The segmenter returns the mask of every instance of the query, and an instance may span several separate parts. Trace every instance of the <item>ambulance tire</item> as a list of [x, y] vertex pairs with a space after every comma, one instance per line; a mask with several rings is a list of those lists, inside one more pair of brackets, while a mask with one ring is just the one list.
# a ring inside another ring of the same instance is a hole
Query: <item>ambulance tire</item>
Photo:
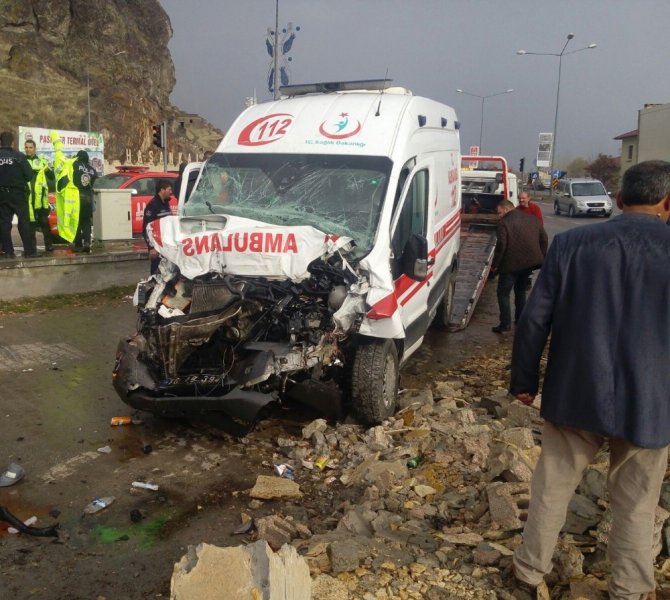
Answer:
[[367, 425], [377, 425], [395, 413], [399, 380], [399, 363], [397, 349], [393, 340], [389, 339], [363, 339], [356, 350], [351, 372], [351, 399], [353, 408], [360, 421]]
[[456, 281], [456, 271], [452, 271], [447, 281], [444, 295], [439, 305], [438, 305], [435, 317], [433, 321], [433, 326], [438, 329], [444, 329], [448, 328], [450, 319], [452, 314], [455, 295]]

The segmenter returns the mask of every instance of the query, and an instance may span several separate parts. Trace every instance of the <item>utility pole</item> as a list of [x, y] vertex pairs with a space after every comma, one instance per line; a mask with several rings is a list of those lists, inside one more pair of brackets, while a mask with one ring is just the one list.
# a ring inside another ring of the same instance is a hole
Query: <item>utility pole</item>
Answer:
[[273, 85], [273, 99], [278, 101], [279, 97], [279, 85], [278, 56], [279, 52], [278, 41], [278, 29], [279, 21], [278, 14], [279, 14], [278, 10], [279, 0], [275, 0], [276, 4], [275, 24], [274, 35], [274, 62]]
[[91, 130], [91, 119], [90, 96], [90, 75], [87, 71], [87, 104], [88, 126], [88, 132], [92, 131]]

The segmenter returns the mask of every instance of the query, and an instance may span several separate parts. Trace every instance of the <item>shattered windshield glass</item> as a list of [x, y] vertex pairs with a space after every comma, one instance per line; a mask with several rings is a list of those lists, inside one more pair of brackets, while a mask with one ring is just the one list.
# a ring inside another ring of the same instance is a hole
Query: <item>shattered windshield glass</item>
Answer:
[[215, 155], [207, 162], [197, 185], [184, 208], [184, 215], [225, 214], [247, 218], [275, 225], [292, 226], [309, 225], [325, 233], [351, 237], [356, 241], [358, 255], [365, 255], [372, 246], [392, 165], [391, 159], [383, 157], [301, 154], [280, 154], [222, 153]]

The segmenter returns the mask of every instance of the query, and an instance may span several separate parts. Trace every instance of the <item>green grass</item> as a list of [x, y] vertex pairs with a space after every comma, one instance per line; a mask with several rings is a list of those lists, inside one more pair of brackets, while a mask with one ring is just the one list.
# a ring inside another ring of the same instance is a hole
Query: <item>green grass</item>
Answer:
[[5, 301], [0, 301], [0, 316], [37, 312], [44, 312], [64, 308], [87, 307], [101, 304], [101, 303], [117, 301], [134, 293], [135, 286], [116, 286], [105, 290], [76, 294], [61, 294], [36, 298], [29, 298], [11, 302]]

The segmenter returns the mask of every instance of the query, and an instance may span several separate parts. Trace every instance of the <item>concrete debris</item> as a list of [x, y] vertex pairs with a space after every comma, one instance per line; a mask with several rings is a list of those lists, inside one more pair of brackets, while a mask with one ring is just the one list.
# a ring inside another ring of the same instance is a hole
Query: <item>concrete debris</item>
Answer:
[[335, 578], [325, 574], [321, 574], [312, 582], [312, 600], [348, 600], [350, 597], [347, 587], [342, 582]]
[[576, 534], [581, 534], [597, 524], [601, 519], [602, 512], [594, 502], [585, 496], [579, 494], [575, 494], [568, 505], [568, 510], [566, 522], [563, 528], [564, 532]]
[[325, 419], [316, 419], [302, 429], [302, 435], [303, 439], [311, 439], [313, 435], [317, 432], [324, 433], [328, 427]]
[[499, 529], [508, 530], [522, 529], [525, 520], [530, 499], [528, 485], [523, 483], [494, 483], [486, 487], [489, 506], [489, 511], [491, 520]]
[[285, 498], [290, 499], [298, 499], [302, 497], [299, 484], [291, 480], [279, 477], [259, 475], [254, 486], [249, 493], [252, 498], [264, 500]]
[[[509, 347], [501, 344], [500, 353], [471, 361], [466, 368], [447, 371], [437, 380], [401, 393], [398, 413], [369, 430], [352, 422], [338, 424], [316, 419], [292, 435], [275, 420], [262, 421], [258, 430], [277, 433], [256, 439], [248, 435], [246, 453], [253, 451], [269, 474], [275, 464], [291, 464], [296, 481], [260, 474], [244, 509], [256, 528], [243, 534], [270, 550], [296, 548], [313, 581], [313, 600], [451, 599], [456, 598], [491, 600], [512, 598], [507, 575], [514, 550], [520, 545], [530, 500], [529, 483], [541, 450], [539, 401], [527, 407], [507, 394]], [[553, 558], [554, 568], [537, 598], [583, 598], [590, 600], [606, 598], [608, 570], [606, 550], [611, 521], [607, 491], [607, 453], [603, 451], [588, 468], [569, 506], [568, 515]], [[670, 482], [666, 481], [656, 515], [655, 548], [659, 553], [657, 575], [660, 585], [670, 577]], [[231, 569], [258, 584], [245, 565], [251, 564], [240, 549], [228, 549], [237, 552], [212, 579], [220, 582]], [[254, 598], [243, 593], [228, 597]], [[184, 573], [192, 570], [185, 558]]]
[[494, 479], [499, 477], [508, 482], [530, 482], [533, 471], [533, 466], [531, 462], [518, 447], [504, 442], [495, 441], [490, 444], [490, 452], [488, 462], [488, 467], [489, 477]]
[[230, 547], [222, 548], [207, 544], [189, 547], [186, 555], [174, 567], [171, 583], [170, 600], [220, 600], [224, 598], [240, 598], [275, 600], [311, 600], [311, 581], [306, 561], [298, 555], [294, 547], [286, 545], [275, 554], [263, 540], [246, 546]]
[[291, 518], [284, 518], [278, 515], [272, 515], [267, 517], [263, 517], [256, 520], [256, 525], [258, 538], [266, 541], [273, 550], [279, 550], [284, 544], [288, 544], [296, 537], [298, 537], [298, 531]]

